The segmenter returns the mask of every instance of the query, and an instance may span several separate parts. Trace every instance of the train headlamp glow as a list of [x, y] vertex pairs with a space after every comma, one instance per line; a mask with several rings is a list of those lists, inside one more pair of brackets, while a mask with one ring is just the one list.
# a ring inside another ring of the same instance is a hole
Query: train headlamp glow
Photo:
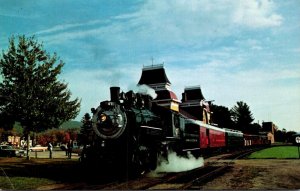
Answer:
[[[111, 139], [116, 139], [121, 136], [124, 132], [126, 128], [127, 124], [127, 119], [126, 114], [120, 107], [120, 106], [113, 102], [101, 102], [104, 108], [98, 107], [94, 115], [92, 120], [93, 124], [93, 129], [96, 134], [104, 140]], [[100, 145], [101, 147], [101, 142]]]
[[107, 117], [105, 114], [101, 114], [100, 117], [100, 121], [102, 122], [106, 121]]

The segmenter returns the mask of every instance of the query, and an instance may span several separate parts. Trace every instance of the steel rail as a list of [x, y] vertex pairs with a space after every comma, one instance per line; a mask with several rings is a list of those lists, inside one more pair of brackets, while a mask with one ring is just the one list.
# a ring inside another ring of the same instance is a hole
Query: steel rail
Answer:
[[[14, 186], [9, 177], [6, 173], [4, 169], [1, 167], [0, 167], [4, 175], [8, 181], [13, 191], [14, 190], [15, 190]], [[1, 190], [1, 189], [0, 188], [0, 190]]]

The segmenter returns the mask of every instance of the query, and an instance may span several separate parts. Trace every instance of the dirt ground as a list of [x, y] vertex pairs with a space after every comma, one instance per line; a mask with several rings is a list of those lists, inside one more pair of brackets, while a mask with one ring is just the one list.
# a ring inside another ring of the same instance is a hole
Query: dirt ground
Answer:
[[264, 160], [256, 159], [251, 160], [247, 159], [245, 160], [238, 160], [233, 164], [231, 169], [222, 176], [215, 179], [205, 184], [201, 189], [206, 189], [210, 190], [215, 189], [236, 189], [240, 190], [253, 189], [258, 189], [262, 190], [271, 189], [300, 189], [300, 159], [291, 160], [271, 159], [262, 159]]
[[[241, 160], [237, 160], [231, 164], [231, 168], [223, 175], [211, 181], [204, 184], [201, 188], [205, 190], [223, 190], [227, 189], [234, 190], [240, 190], [257, 189], [261, 190], [272, 189], [294, 189], [300, 189], [300, 159], [289, 159], [285, 160], [279, 159], [245, 159]], [[75, 157], [71, 160], [66, 159], [63, 152], [56, 155], [56, 158], [52, 159], [47, 159], [47, 153], [39, 153], [38, 157], [43, 157], [45, 154], [45, 159], [34, 159], [30, 161], [20, 158], [0, 158], [0, 167], [2, 166], [8, 176], [25, 176], [45, 178], [55, 181], [58, 184], [48, 185], [40, 185], [38, 189], [44, 189], [48, 190], [61, 188], [66, 182], [71, 184], [83, 182], [90, 184], [89, 183], [95, 183], [90, 180], [92, 176], [98, 181], [103, 179], [103, 183], [105, 183], [104, 177], [94, 177], [94, 175], [89, 176], [77, 165], [78, 161]], [[110, 174], [106, 174], [106, 176], [113, 176]]]

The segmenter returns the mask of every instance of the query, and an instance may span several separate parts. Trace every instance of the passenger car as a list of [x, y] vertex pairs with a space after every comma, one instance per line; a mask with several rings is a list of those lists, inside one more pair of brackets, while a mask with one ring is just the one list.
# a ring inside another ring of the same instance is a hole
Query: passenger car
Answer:
[[47, 150], [48, 147], [43, 146], [39, 145], [35, 145], [35, 146], [30, 148], [29, 150], [32, 151], [40, 151], [45, 152], [43, 151]]
[[13, 148], [12, 146], [8, 145], [0, 145], [0, 156], [5, 157], [14, 157], [18, 156], [19, 152], [18, 150]]

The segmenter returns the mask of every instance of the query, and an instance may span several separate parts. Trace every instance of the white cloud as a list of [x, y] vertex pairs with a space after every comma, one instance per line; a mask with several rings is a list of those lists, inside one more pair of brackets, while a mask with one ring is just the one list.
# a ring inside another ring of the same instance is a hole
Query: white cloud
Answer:
[[167, 1], [162, 0], [158, 1], [147, 1], [137, 14], [136, 18], [130, 21], [132, 24], [137, 25], [144, 26], [140, 31], [143, 36], [152, 36], [156, 34], [160, 36], [163, 41], [166, 39], [178, 42], [192, 43], [190, 40], [204, 39], [208, 37], [216, 37], [232, 35], [238, 31], [235, 27], [244, 26], [250, 28], [263, 28], [280, 26], [283, 20], [282, 16], [275, 12], [275, 3], [267, 0], [260, 0], [236, 1], [226, 0], [222, 1], [204, 0], [200, 1], [194, 0], [179, 0]]
[[233, 10], [233, 22], [240, 25], [244, 25], [250, 28], [258, 28], [273, 27], [280, 26], [283, 20], [282, 16], [274, 12], [275, 7], [275, 3], [273, 1], [267, 0], [257, 0], [245, 1], [241, 0], [237, 2], [235, 0], [234, 3], [236, 3], [237, 7]]
[[57, 33], [62, 32], [73, 29], [77, 29], [81, 27], [91, 26], [103, 23], [105, 23], [101, 20], [92, 20], [92, 21], [80, 23], [64, 24], [55, 25], [55, 26], [48, 28], [44, 30], [41, 30], [35, 33], [36, 35], [49, 34]]
[[261, 42], [257, 40], [253, 39], [248, 39], [244, 40], [238, 40], [234, 42], [237, 46], [246, 48], [252, 50], [262, 50], [263, 48], [263, 46]]
[[300, 48], [296, 48], [291, 51], [293, 52], [300, 53]]
[[[171, 0], [173, 1], [165, 0], [154, 1], [150, 0], [145, 2], [136, 12], [119, 15], [114, 16], [105, 20], [95, 20], [85, 23], [74, 23], [59, 25], [37, 32], [37, 34], [48, 35], [49, 41], [51, 43], [86, 37], [86, 36], [108, 40], [113, 44], [123, 44], [135, 41], [137, 45], [146, 42], [156, 44], [172, 44], [188, 46], [195, 44], [204, 43], [206, 39], [233, 35], [239, 32], [235, 27], [258, 28], [263, 28], [280, 26], [283, 20], [282, 16], [275, 12], [275, 3], [267, 0], [257, 0], [237, 1], [225, 0], [221, 1], [209, 0]], [[111, 38], [113, 34], [114, 38]]]

